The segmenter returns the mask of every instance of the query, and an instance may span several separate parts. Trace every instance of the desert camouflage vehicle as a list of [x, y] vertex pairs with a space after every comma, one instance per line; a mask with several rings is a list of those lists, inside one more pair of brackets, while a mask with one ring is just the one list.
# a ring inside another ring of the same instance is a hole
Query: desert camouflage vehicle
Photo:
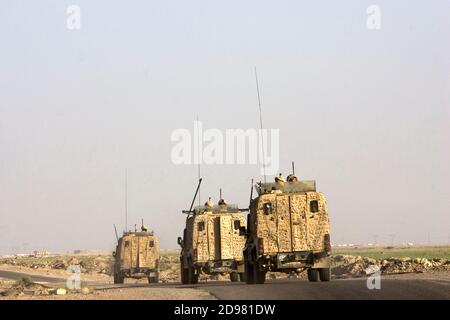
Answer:
[[124, 232], [123, 236], [118, 239], [116, 250], [113, 254], [114, 258], [115, 258], [113, 271], [114, 283], [124, 283], [124, 278], [133, 278], [138, 279], [147, 277], [149, 283], [157, 283], [159, 280], [159, 263], [158, 242], [157, 238], [152, 231], [148, 232], [146, 227], [143, 225], [140, 232], [136, 230], [133, 232]]
[[274, 183], [260, 183], [255, 186], [259, 196], [251, 201], [247, 227], [241, 227], [241, 234], [247, 234], [247, 239], [244, 251], [246, 283], [251, 284], [264, 283], [266, 271], [287, 272], [285, 273], [307, 271], [309, 281], [330, 281], [330, 262], [329, 258], [331, 251], [329, 220], [325, 196], [321, 193], [316, 191], [315, 181], [298, 181], [294, 175], [286, 183], [282, 177]]
[[192, 205], [190, 210], [183, 212], [188, 214], [184, 231], [183, 238], [179, 237], [178, 242], [182, 249], [180, 257], [181, 269], [181, 282], [184, 284], [193, 284], [198, 282], [199, 275], [203, 273], [208, 275], [225, 274], [229, 274], [231, 281], [244, 281], [243, 254], [242, 254], [245, 243], [245, 235], [240, 235], [240, 227], [246, 225], [246, 220], [240, 209], [235, 205], [226, 204], [222, 199], [217, 206], [208, 201], [204, 206], [198, 206], [192, 212]]

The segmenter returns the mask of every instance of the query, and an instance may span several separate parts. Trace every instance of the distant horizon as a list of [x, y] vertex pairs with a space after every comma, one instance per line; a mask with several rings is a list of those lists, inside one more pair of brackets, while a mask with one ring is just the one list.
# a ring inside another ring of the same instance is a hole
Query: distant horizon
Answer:
[[[373, 244], [367, 243], [360, 243], [338, 244], [332, 244], [332, 248], [375, 248], [386, 249], [386, 248], [415, 247], [425, 248], [430, 247], [450, 247], [450, 243], [432, 243], [428, 244], [424, 243], [396, 243], [392, 244], [384, 243]], [[0, 253], [0, 256], [19, 255], [33, 255], [35, 251], [47, 251], [51, 255], [60, 255], [65, 254], [72, 255], [95, 254], [100, 254], [104, 255], [109, 254], [113, 252], [113, 250], [109, 251], [82, 249], [69, 249], [61, 251], [50, 251], [43, 249], [36, 249], [29, 252], [18, 252]], [[169, 251], [181, 251], [181, 248], [160, 248], [159, 250], [160, 252]], [[81, 251], [76, 253], [75, 251]]]

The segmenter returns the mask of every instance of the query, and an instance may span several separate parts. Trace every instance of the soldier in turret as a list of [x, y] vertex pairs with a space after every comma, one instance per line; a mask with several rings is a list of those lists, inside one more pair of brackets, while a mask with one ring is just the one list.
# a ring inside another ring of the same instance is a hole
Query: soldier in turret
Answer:
[[212, 209], [214, 205], [213, 201], [212, 200], [210, 196], [208, 200], [205, 204], [205, 207], [208, 209]]
[[218, 202], [219, 210], [222, 211], [226, 211], [227, 209], [227, 204], [225, 200], [224, 199], [220, 199]]
[[272, 189], [271, 193], [282, 193], [282, 192], [284, 189], [285, 180], [281, 173], [280, 173], [278, 177], [275, 177], [275, 181], [276, 183], [274, 187], [272, 187]]

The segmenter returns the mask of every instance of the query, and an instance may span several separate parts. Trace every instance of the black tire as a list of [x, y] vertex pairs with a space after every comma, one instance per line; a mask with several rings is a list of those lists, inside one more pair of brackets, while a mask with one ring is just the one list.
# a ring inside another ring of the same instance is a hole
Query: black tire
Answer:
[[159, 281], [159, 272], [155, 272], [155, 275], [148, 277], [148, 283], [158, 283]]
[[188, 284], [197, 284], [198, 282], [198, 274], [195, 273], [195, 269], [193, 265], [192, 261], [189, 260], [188, 263], [188, 280]]
[[266, 272], [265, 271], [261, 271], [259, 266], [260, 266], [258, 262], [255, 262], [253, 265], [253, 275], [254, 283], [257, 284], [264, 284], [266, 276]]
[[230, 276], [230, 281], [233, 282], [238, 282], [239, 280], [239, 274], [235, 272], [233, 272], [229, 274]]
[[245, 276], [245, 280], [246, 284], [254, 284], [253, 269], [253, 265], [249, 262], [246, 261], [244, 265]]
[[198, 274], [194, 274], [192, 278], [192, 284], [198, 284], [199, 275]]
[[244, 273], [239, 273], [239, 281], [242, 282], [246, 282], [246, 274]]
[[188, 276], [189, 270], [187, 268], [183, 268], [181, 272], [182, 272], [182, 284], [189, 284], [189, 274]]
[[330, 268], [320, 268], [319, 271], [319, 276], [320, 280], [326, 282], [330, 281], [331, 277], [331, 272]]
[[308, 278], [309, 281], [312, 282], [317, 282], [319, 279], [319, 274], [318, 269], [313, 269], [311, 268], [307, 270]]
[[182, 259], [180, 259], [180, 278], [181, 284], [186, 284], [186, 280], [184, 279], [186, 279], [185, 275], [184, 266]]
[[123, 284], [124, 282], [124, 276], [119, 272], [115, 273], [114, 274], [114, 284]]
[[190, 284], [188, 283], [189, 277], [189, 269], [185, 267], [182, 259], [181, 258], [180, 269], [181, 283], [184, 284]]

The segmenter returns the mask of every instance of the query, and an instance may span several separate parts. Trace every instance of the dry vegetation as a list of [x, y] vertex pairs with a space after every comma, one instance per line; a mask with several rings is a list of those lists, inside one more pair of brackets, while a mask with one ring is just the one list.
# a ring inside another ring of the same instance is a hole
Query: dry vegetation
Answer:
[[[450, 274], [450, 246], [435, 246], [434, 247], [356, 248], [336, 249], [332, 258], [332, 273], [334, 278], [357, 277], [366, 276], [379, 270], [383, 275], [422, 274], [432, 273], [438, 277]], [[104, 291], [94, 290], [92, 283], [97, 282], [108, 284], [112, 284], [111, 269], [114, 260], [110, 254], [97, 254], [93, 255], [68, 255], [53, 257], [8, 257], [0, 258], [0, 269], [20, 272], [32, 275], [44, 275], [61, 278], [63, 280], [68, 276], [66, 270], [69, 265], [79, 265], [82, 273], [82, 288], [78, 290], [66, 290], [63, 296], [68, 299], [101, 299], [106, 298], [115, 299], [124, 298], [124, 294], [120, 294], [120, 290]], [[51, 285], [34, 283], [28, 277], [15, 281], [0, 278], [0, 296], [7, 298], [28, 298], [38, 296], [54, 299], [63, 298], [57, 294], [56, 284]], [[179, 250], [161, 251], [160, 260], [160, 283], [179, 283]], [[179, 293], [181, 289], [167, 288], [152, 288], [152, 295], [148, 297], [170, 298], [179, 299], [175, 292]], [[127, 289], [126, 298], [133, 298], [137, 299], [147, 295], [142, 288]], [[288, 275], [283, 273], [269, 273], [267, 278], [272, 279], [291, 277], [306, 277], [305, 273]], [[215, 280], [229, 280], [228, 275], [213, 276], [201, 275], [200, 282]], [[146, 283], [146, 279], [138, 280], [125, 280], [129, 283], [137, 282]], [[200, 297], [202, 293], [198, 290], [196, 296], [202, 299], [208, 299], [207, 295]], [[58, 286], [64, 286], [64, 280]]]

